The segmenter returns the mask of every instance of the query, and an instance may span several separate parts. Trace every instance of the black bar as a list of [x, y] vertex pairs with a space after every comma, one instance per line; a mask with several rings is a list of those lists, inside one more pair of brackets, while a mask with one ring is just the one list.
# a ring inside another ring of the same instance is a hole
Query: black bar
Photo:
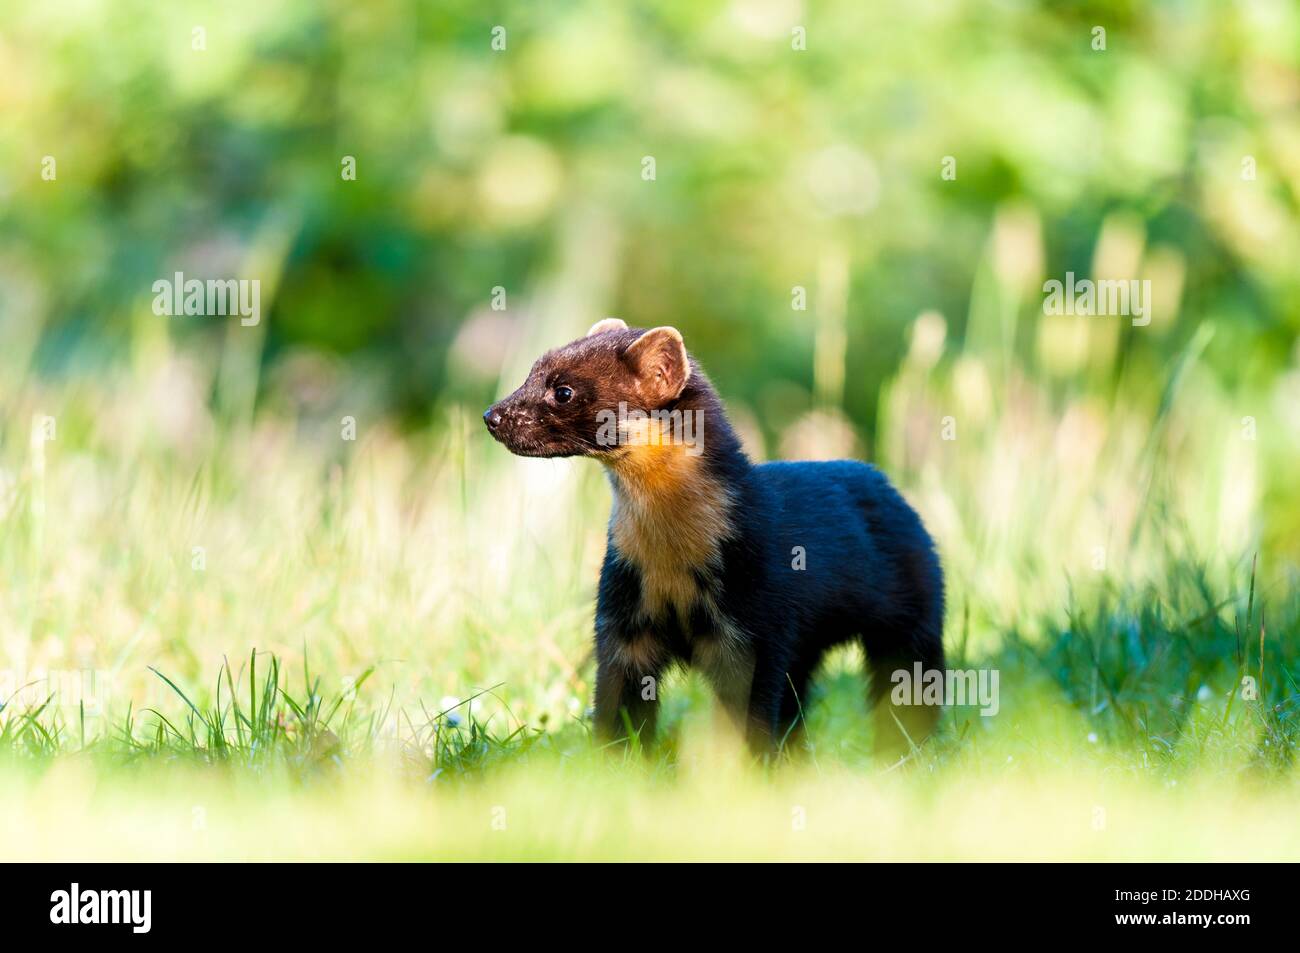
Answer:
[[[1259, 937], [1294, 927], [1294, 888], [1289, 887], [1291, 871], [1264, 864], [913, 864], [815, 865], [786, 869], [752, 865], [605, 865], [607, 870], [534, 869], [498, 864], [57, 864], [7, 865], [0, 909], [6, 941], [28, 936], [135, 942], [201, 937], [213, 928], [264, 940], [337, 942], [346, 938], [376, 938], [406, 918], [426, 922], [430, 937], [446, 936], [450, 926], [482, 936], [529, 935], [566, 929], [588, 931], [603, 917], [649, 916], [648, 903], [655, 911], [654, 934], [671, 929], [672, 910], [680, 910], [683, 931], [701, 919], [686, 908], [702, 902], [712, 913], [706, 919], [744, 931], [808, 924], [810, 917], [870, 916], [876, 929], [896, 929], [917, 939], [1072, 938], [1133, 935], [1183, 942], [1193, 935], [1227, 943], [1244, 936]], [[52, 923], [65, 913], [74, 882], [83, 910], [121, 911], [116, 924]], [[148, 891], [148, 930], [143, 930], [144, 891]]]

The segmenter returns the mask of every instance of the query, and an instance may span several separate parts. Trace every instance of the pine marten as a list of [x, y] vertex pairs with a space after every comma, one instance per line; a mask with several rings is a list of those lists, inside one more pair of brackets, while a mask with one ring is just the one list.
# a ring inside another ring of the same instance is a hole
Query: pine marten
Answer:
[[891, 759], [928, 734], [938, 718], [938, 707], [896, 705], [889, 698], [892, 672], [943, 670], [943, 575], [934, 547], [920, 519], [880, 472], [859, 461], [750, 463], [726, 417], [719, 397], [673, 327], [638, 330], [614, 318], [593, 325], [587, 336], [541, 356], [520, 388], [484, 412], [491, 435], [516, 455], [540, 457], [589, 456], [605, 465], [614, 496], [595, 615], [595, 727], [601, 739], [624, 740], [630, 726], [647, 748], [655, 733], [660, 678], [672, 664], [690, 665], [703, 673], [755, 752], [765, 755], [799, 742], [808, 682], [828, 648], [857, 638], [871, 668], [869, 706], [875, 713], [875, 750]]

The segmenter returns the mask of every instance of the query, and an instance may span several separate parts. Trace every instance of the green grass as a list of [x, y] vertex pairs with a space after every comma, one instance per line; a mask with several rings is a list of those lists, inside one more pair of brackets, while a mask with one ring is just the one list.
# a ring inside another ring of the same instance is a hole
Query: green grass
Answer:
[[[293, 678], [276, 656], [253, 651], [235, 667], [223, 662], [205, 686], [153, 673], [166, 690], [159, 704], [131, 711], [88, 736], [83, 711], [67, 720], [51, 696], [30, 707], [0, 710], [0, 771], [11, 781], [0, 801], [33, 825], [6, 842], [9, 856], [474, 858], [627, 857], [989, 858], [1295, 857], [1300, 837], [1289, 806], [1299, 787], [1293, 765], [1298, 731], [1295, 641], [1271, 641], [1253, 586], [1216, 598], [1200, 570], [1185, 566], [1164, 591], [1106, 592], [1094, 605], [1073, 607], [1032, 640], [1010, 630], [998, 650], [968, 657], [966, 630], [955, 631], [952, 665], [998, 669], [1003, 710], [990, 719], [969, 708], [948, 711], [939, 735], [899, 766], [872, 764], [859, 660], [848, 650], [833, 656], [809, 700], [808, 748], [757, 766], [705, 723], [706, 693], [683, 678], [669, 692], [666, 742], [654, 753], [598, 749], [581, 717], [559, 726], [531, 725], [509, 715], [509, 686], [492, 686], [444, 709], [426, 702], [397, 707], [368, 668], [345, 692], [330, 692], [305, 662]], [[1300, 605], [1293, 598], [1268, 600], [1273, 632], [1295, 632]], [[1244, 701], [1239, 685], [1248, 673], [1262, 686], [1258, 698]], [[105, 834], [96, 826], [137, 832], [139, 840]], [[472, 713], [486, 699], [498, 702], [485, 718]]]
[[[956, 645], [949, 667], [996, 669], [1002, 678], [1001, 711], [987, 719], [972, 705], [949, 710], [935, 739], [909, 757], [906, 770], [962, 771], [982, 748], [1012, 751], [1026, 728], [1052, 735], [1057, 760], [1093, 749], [1120, 765], [1164, 782], [1209, 767], [1287, 783], [1295, 751], [1299, 692], [1295, 643], [1271, 644], [1251, 586], [1244, 596], [1213, 602], [1190, 569], [1181, 580], [1190, 601], [1170, 599], [1171, 593], [1117, 594], [1096, 609], [1071, 611], [1047, 636], [1028, 640], [1011, 630], [999, 650], [972, 659]], [[133, 710], [88, 735], [84, 701], [70, 719], [51, 693], [24, 707], [15, 699], [0, 708], [0, 744], [7, 767], [38, 766], [55, 757], [74, 754], [106, 767], [159, 759], [241, 770], [312, 773], [326, 763], [338, 766], [369, 759], [385, 747], [399, 751], [412, 776], [432, 781], [473, 778], [508, 762], [567, 758], [596, 748], [584, 716], [551, 730], [519, 720], [508, 711], [506, 685], [492, 686], [444, 708], [417, 699], [413, 709], [365, 696], [375, 669], [368, 669], [344, 692], [329, 693], [306, 663], [295, 686], [278, 657], [254, 651], [235, 668], [223, 661], [210, 685], [183, 686], [160, 670], [153, 672], [169, 691], [163, 704]], [[785, 750], [770, 771], [828, 758], [871, 772], [870, 729], [862, 711], [863, 675], [855, 649], [834, 654], [806, 700], [809, 729], [805, 745]], [[693, 729], [691, 711], [710, 705], [704, 689], [680, 676], [670, 685], [665, 738], [653, 753], [612, 748], [601, 757], [672, 774], [678, 767], [680, 736]], [[1277, 628], [1294, 633], [1300, 604], [1294, 598], [1275, 609]], [[487, 719], [471, 712], [486, 699], [499, 703]], [[1241, 687], [1251, 677], [1255, 691]]]

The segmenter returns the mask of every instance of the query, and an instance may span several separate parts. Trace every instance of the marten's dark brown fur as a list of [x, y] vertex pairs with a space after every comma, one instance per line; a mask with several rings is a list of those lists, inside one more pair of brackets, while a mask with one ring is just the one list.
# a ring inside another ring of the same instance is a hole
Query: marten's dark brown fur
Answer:
[[877, 711], [876, 746], [891, 757], [926, 736], [937, 718], [937, 708], [894, 706], [886, 701], [890, 673], [921, 663], [925, 670], [942, 669], [943, 578], [936, 554], [919, 518], [877, 470], [858, 461], [750, 464], [727, 420], [719, 398], [674, 328], [634, 329], [612, 319], [597, 323], [588, 336], [542, 356], [520, 388], [484, 413], [490, 432], [516, 454], [531, 456], [592, 456], [605, 464], [615, 493], [596, 610], [596, 726], [603, 738], [621, 738], [630, 724], [645, 744], [654, 737], [660, 677], [673, 663], [694, 666], [712, 683], [723, 707], [744, 729], [753, 750], [766, 754], [799, 737], [808, 681], [828, 647], [857, 638], [872, 667], [870, 706]]

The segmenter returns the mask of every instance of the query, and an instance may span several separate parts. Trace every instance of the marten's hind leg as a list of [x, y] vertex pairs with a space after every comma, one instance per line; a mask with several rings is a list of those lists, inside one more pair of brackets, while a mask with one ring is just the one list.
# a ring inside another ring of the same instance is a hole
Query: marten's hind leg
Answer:
[[[925, 546], [917, 545], [903, 551], [899, 561], [896, 593], [891, 604], [875, 606], [874, 618], [859, 634], [871, 670], [868, 702], [875, 721], [875, 746], [877, 754], [891, 761], [907, 754], [931, 733], [939, 720], [942, 704], [925, 704], [921, 686], [914, 686], [918, 664], [923, 680], [929, 672], [937, 672], [940, 679], [946, 678], [943, 639], [944, 589], [942, 571], [928, 539]], [[896, 672], [907, 673], [901, 684], [910, 691], [899, 692], [901, 705], [893, 702]]]
[[[867, 690], [867, 706], [875, 723], [875, 749], [880, 758], [893, 762], [909, 753], [911, 746], [920, 744], [934, 729], [943, 710], [944, 644], [940, 629], [925, 626], [909, 632], [901, 632], [880, 628], [862, 634], [862, 646], [870, 666], [870, 686]], [[927, 686], [932, 681], [937, 687], [939, 703], [933, 703], [934, 688], [928, 689], [932, 701], [927, 703]], [[900, 693], [893, 690], [898, 681], [895, 672], [906, 672]], [[918, 662], [923, 683], [914, 686]], [[894, 694], [899, 694], [901, 703], [894, 703]]]

